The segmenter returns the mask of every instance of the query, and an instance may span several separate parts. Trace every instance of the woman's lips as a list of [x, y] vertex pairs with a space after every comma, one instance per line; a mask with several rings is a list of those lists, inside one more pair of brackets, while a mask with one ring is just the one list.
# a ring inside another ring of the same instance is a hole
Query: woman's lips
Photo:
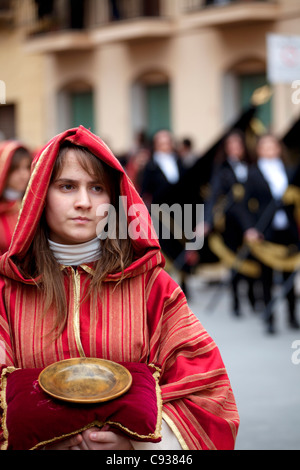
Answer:
[[92, 221], [91, 220], [91, 219], [79, 217], [77, 218], [73, 218], [72, 220], [77, 223], [82, 224], [86, 224]]

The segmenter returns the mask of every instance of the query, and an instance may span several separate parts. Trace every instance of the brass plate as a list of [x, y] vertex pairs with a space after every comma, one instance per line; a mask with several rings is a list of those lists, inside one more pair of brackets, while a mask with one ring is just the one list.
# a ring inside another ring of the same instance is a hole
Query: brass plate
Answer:
[[47, 393], [53, 397], [64, 401], [76, 403], [98, 403], [108, 401], [118, 397], [125, 393], [130, 387], [132, 383], [132, 377], [129, 371], [124, 367], [114, 362], [102, 359], [92, 358], [75, 358], [54, 363], [44, 369], [40, 374], [38, 379], [40, 387]]

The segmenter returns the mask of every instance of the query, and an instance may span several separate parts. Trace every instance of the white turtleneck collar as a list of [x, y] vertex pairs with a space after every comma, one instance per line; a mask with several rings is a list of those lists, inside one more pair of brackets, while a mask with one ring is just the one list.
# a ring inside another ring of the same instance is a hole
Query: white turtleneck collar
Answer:
[[48, 240], [50, 248], [55, 258], [59, 264], [66, 266], [78, 266], [82, 264], [87, 264], [99, 260], [101, 253], [100, 242], [98, 238], [92, 240], [82, 244], [70, 245], [65, 245], [56, 243], [50, 240]]
[[21, 192], [13, 189], [7, 188], [3, 191], [3, 192], [2, 196], [5, 200], [10, 202], [15, 201], [21, 200], [23, 198], [24, 192]]

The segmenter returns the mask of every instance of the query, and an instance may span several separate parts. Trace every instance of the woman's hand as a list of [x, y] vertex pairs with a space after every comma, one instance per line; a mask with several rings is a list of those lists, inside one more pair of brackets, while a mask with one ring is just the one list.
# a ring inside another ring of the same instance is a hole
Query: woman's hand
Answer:
[[207, 222], [206, 222], [203, 221], [198, 223], [195, 230], [196, 236], [202, 239], [204, 237], [205, 239], [210, 232], [212, 228]]
[[82, 446], [83, 440], [81, 433], [70, 438], [57, 442], [53, 444], [46, 445], [43, 450], [81, 450], [80, 447]]
[[116, 432], [110, 431], [110, 426], [106, 426], [101, 429], [95, 427], [85, 431], [82, 434], [83, 443], [79, 446], [81, 450], [107, 450], [105, 451], [114, 450], [133, 450], [130, 440], [125, 436]]
[[130, 440], [125, 436], [111, 431], [109, 426], [105, 426], [101, 429], [94, 427], [68, 439], [46, 446], [44, 450], [115, 450], [133, 450]]
[[249, 228], [244, 234], [244, 238], [246, 242], [254, 242], [263, 240], [263, 234], [258, 231], [254, 228]]

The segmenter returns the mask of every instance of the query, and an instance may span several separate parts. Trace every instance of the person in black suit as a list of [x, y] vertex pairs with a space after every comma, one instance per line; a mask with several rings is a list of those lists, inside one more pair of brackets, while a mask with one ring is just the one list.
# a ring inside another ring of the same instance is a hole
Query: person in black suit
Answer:
[[[284, 205], [283, 197], [289, 185], [291, 173], [283, 162], [281, 144], [275, 136], [268, 134], [259, 138], [257, 144], [257, 163], [250, 169], [246, 187], [246, 192], [244, 209], [240, 214], [239, 219], [243, 228], [246, 241], [256, 241], [261, 239], [286, 246], [292, 245], [299, 246], [299, 240], [298, 229], [292, 205]], [[272, 297], [273, 279], [273, 268], [262, 264], [262, 282], [265, 308], [269, 308]], [[287, 320], [292, 328], [300, 328], [296, 316], [296, 298], [294, 285], [287, 294], [288, 308], [289, 315]], [[275, 333], [274, 316], [274, 311], [266, 310], [267, 315], [265, 319], [268, 333]], [[283, 272], [283, 279], [287, 280], [292, 273]]]
[[[239, 213], [237, 210], [241, 203], [244, 192], [244, 186], [247, 182], [249, 165], [251, 160], [246, 144], [244, 133], [238, 129], [234, 129], [225, 137], [221, 145], [220, 151], [216, 158], [216, 166], [210, 184], [210, 193], [205, 202], [204, 223], [204, 233], [207, 237], [213, 229], [214, 230], [221, 233], [225, 244], [233, 253], [237, 253], [243, 242], [243, 234], [238, 217]], [[241, 308], [239, 296], [239, 285], [241, 280], [246, 278], [232, 268], [231, 279], [233, 310], [234, 316], [240, 316], [241, 312]], [[254, 280], [247, 278], [248, 284], [248, 298], [253, 308], [255, 308]]]
[[[170, 208], [174, 205], [181, 206], [181, 201], [182, 195], [177, 193], [176, 188], [185, 172], [181, 159], [176, 152], [172, 134], [167, 130], [160, 130], [154, 135], [153, 142], [153, 151], [151, 157], [144, 170], [141, 191], [141, 196], [151, 214], [160, 239], [160, 243], [165, 256], [169, 259], [180, 272], [181, 278], [181, 286], [187, 297], [188, 295], [186, 280], [186, 275], [190, 273], [192, 264], [193, 266], [198, 262], [198, 258], [184, 249], [184, 241], [176, 238], [172, 231], [172, 213], [164, 213], [170, 222], [170, 231], [165, 238], [164, 226], [159, 215], [152, 210], [155, 204], [161, 207], [164, 203]], [[179, 221], [175, 220], [175, 224]]]
[[141, 195], [149, 208], [151, 204], [159, 204], [167, 202], [168, 194], [170, 191], [179, 181], [184, 172], [184, 169], [180, 159], [175, 150], [172, 135], [168, 130], [161, 130], [154, 135], [153, 142], [153, 150], [151, 158], [145, 168], [143, 178]]

